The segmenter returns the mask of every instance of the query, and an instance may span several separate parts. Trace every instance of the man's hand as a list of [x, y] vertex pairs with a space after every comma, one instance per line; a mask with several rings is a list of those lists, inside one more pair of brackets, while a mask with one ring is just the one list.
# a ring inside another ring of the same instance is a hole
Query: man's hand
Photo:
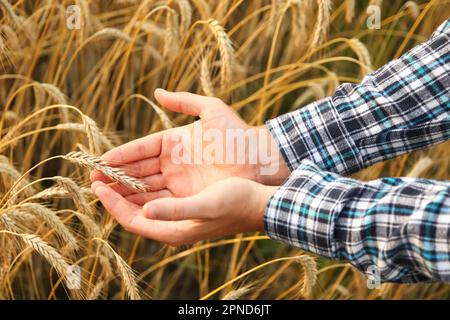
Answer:
[[92, 188], [105, 207], [126, 230], [173, 246], [194, 243], [201, 240], [218, 238], [223, 236], [246, 232], [262, 231], [264, 210], [272, 194], [276, 191], [277, 187], [267, 186], [243, 178], [227, 178], [209, 186], [199, 193], [192, 196], [181, 198], [164, 198], [153, 200], [142, 206], [128, 200], [119, 193], [113, 190], [110, 186], [99, 181], [93, 183]]
[[[154, 92], [156, 98], [162, 106], [174, 112], [181, 112], [187, 115], [197, 116], [201, 119], [189, 125], [160, 132], [129, 142], [110, 151], [103, 155], [102, 159], [109, 161], [112, 165], [120, 163], [125, 171], [130, 175], [143, 180], [149, 187], [149, 193], [136, 194], [113, 182], [98, 172], [91, 173], [91, 181], [101, 181], [107, 183], [117, 192], [131, 202], [137, 205], [142, 205], [149, 201], [159, 198], [168, 197], [184, 197], [194, 195], [218, 181], [232, 177], [239, 177], [244, 178], [268, 185], [280, 185], [288, 175], [289, 171], [272, 139], [268, 130], [264, 127], [253, 127], [248, 125], [233, 111], [219, 99], [201, 96], [184, 92], [172, 93], [159, 89]], [[277, 151], [271, 153], [268, 162], [276, 163], [278, 171], [271, 175], [261, 175], [261, 168], [269, 163], [261, 163], [259, 158], [256, 162], [251, 163], [247, 160], [243, 163], [231, 162], [221, 163], [219, 156], [214, 154], [215, 158], [208, 162], [175, 163], [173, 158], [174, 150], [181, 142], [174, 142], [174, 137], [188, 136], [190, 143], [187, 147], [192, 150], [196, 147], [193, 145], [201, 140], [204, 146], [211, 142], [195, 135], [196, 130], [200, 125], [203, 132], [213, 131], [224, 137], [231, 130], [254, 133], [258, 140], [256, 145], [249, 144], [244, 146], [245, 150], [238, 150], [234, 148], [223, 149], [225, 156], [231, 156], [230, 159], [237, 159], [237, 152], [245, 153], [246, 159], [251, 158], [250, 154], [258, 154], [257, 146]]]

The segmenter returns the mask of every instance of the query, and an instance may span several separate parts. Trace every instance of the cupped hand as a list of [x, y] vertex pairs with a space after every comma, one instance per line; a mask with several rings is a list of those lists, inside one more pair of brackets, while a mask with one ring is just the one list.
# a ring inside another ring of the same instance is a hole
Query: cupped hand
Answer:
[[174, 246], [194, 243], [201, 240], [218, 238], [223, 236], [246, 232], [262, 231], [264, 210], [271, 196], [275, 191], [277, 187], [267, 186], [243, 178], [227, 178], [211, 185], [195, 195], [181, 198], [161, 198], [150, 201], [143, 206], [128, 200], [109, 185], [99, 181], [93, 183], [92, 188], [105, 207], [127, 231]]
[[[148, 186], [148, 192], [137, 194], [116, 183], [112, 182], [100, 173], [94, 171], [91, 175], [92, 182], [99, 181], [106, 183], [115, 191], [132, 203], [139, 206], [155, 199], [167, 197], [184, 197], [194, 195], [209, 186], [221, 180], [232, 177], [239, 177], [269, 185], [279, 185], [288, 176], [289, 172], [268, 130], [264, 127], [253, 127], [246, 124], [238, 115], [219, 99], [201, 96], [185, 92], [174, 93], [159, 89], [155, 91], [155, 97], [162, 106], [171, 111], [193, 116], [198, 116], [200, 120], [186, 126], [171, 129], [156, 133], [130, 142], [116, 148], [104, 154], [101, 158], [114, 165], [120, 163], [124, 171], [131, 175], [144, 181]], [[259, 139], [256, 144], [245, 145], [243, 150], [238, 150], [234, 148], [223, 149], [224, 153], [212, 153], [213, 160], [199, 159], [195, 151], [196, 145], [200, 140], [204, 147], [212, 142], [204, 136], [198, 136], [199, 127], [203, 133], [208, 131], [225, 138], [228, 132], [243, 132], [253, 134]], [[174, 156], [183, 138], [187, 138], [183, 151], [191, 150], [191, 162], [175, 161]], [[252, 162], [248, 160], [258, 152], [260, 147], [271, 149], [263, 164], [259, 158]], [[277, 166], [275, 171], [267, 175], [261, 174], [262, 168], [273, 164]], [[238, 152], [242, 152], [247, 160], [239, 162], [238, 157]], [[236, 161], [222, 162], [227, 156]]]

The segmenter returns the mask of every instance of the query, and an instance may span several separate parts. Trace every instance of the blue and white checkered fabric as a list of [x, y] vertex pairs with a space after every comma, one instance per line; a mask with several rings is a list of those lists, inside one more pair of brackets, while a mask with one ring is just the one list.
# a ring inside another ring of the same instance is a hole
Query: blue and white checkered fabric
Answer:
[[284, 241], [308, 251], [333, 259], [345, 259], [364, 272], [371, 266], [379, 270], [381, 281], [399, 282], [440, 281], [450, 282], [450, 182], [408, 178], [388, 178], [367, 182], [362, 182], [341, 176], [355, 172], [373, 164], [399, 155], [442, 142], [450, 138], [450, 20], [446, 20], [436, 31], [429, 40], [364, 78], [361, 84], [341, 84], [333, 96], [267, 122], [269, 128], [281, 151], [291, 171], [291, 175], [272, 197], [265, 211], [265, 230], [270, 237]]

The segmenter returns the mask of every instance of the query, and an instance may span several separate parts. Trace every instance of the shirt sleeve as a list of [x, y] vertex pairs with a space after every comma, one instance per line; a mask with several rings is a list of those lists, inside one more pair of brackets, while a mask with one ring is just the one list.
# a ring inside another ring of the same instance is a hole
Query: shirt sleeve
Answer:
[[345, 83], [339, 86], [333, 96], [311, 104], [300, 109], [271, 120], [266, 123], [284, 158], [291, 171], [295, 169], [303, 159], [307, 158], [317, 164], [321, 169], [342, 174], [351, 174], [380, 161], [435, 144], [442, 142], [450, 138], [450, 20], [446, 20], [434, 33], [428, 41], [410, 50], [399, 59], [392, 61], [373, 73], [366, 76], [360, 84]]
[[376, 270], [380, 277], [380, 282], [406, 282], [433, 281], [450, 282], [450, 182], [410, 178], [385, 178], [368, 182], [362, 182], [341, 176], [332, 172], [325, 172], [308, 159], [302, 161], [292, 173], [284, 185], [279, 188], [271, 198], [265, 212], [265, 231], [271, 237], [288, 243], [307, 251], [332, 259], [340, 259], [347, 260], [361, 271], [369, 275]]

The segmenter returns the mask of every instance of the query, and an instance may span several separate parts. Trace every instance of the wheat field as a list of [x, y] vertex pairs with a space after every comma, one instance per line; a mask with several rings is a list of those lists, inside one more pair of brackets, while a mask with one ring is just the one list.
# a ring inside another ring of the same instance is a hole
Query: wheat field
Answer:
[[[142, 189], [140, 182], [101, 162], [97, 157], [114, 146], [151, 133], [192, 122], [193, 118], [164, 111], [154, 102], [153, 91], [159, 87], [175, 91], [186, 91], [222, 98], [251, 125], [261, 125], [267, 120], [332, 94], [340, 82], [358, 83], [366, 75], [426, 39], [450, 13], [450, 0], [415, 1], [245, 0], [98, 0], [45, 1], [0, 0], [0, 299], [333, 299], [449, 299], [450, 286], [443, 284], [383, 284], [380, 289], [369, 290], [364, 277], [348, 263], [323, 259], [271, 240], [262, 234], [245, 234], [174, 248], [127, 233], [102, 208], [89, 188], [89, 170], [95, 168], [138, 191]], [[357, 179], [368, 180], [384, 176], [407, 176], [450, 179], [450, 143], [443, 144], [375, 165], [355, 175]], [[367, 28], [369, 5], [381, 8], [380, 28]], [[70, 5], [76, 5], [80, 12], [80, 28], [69, 28], [66, 13]], [[69, 284], [75, 269], [80, 271], [80, 285], [74, 289]]]

